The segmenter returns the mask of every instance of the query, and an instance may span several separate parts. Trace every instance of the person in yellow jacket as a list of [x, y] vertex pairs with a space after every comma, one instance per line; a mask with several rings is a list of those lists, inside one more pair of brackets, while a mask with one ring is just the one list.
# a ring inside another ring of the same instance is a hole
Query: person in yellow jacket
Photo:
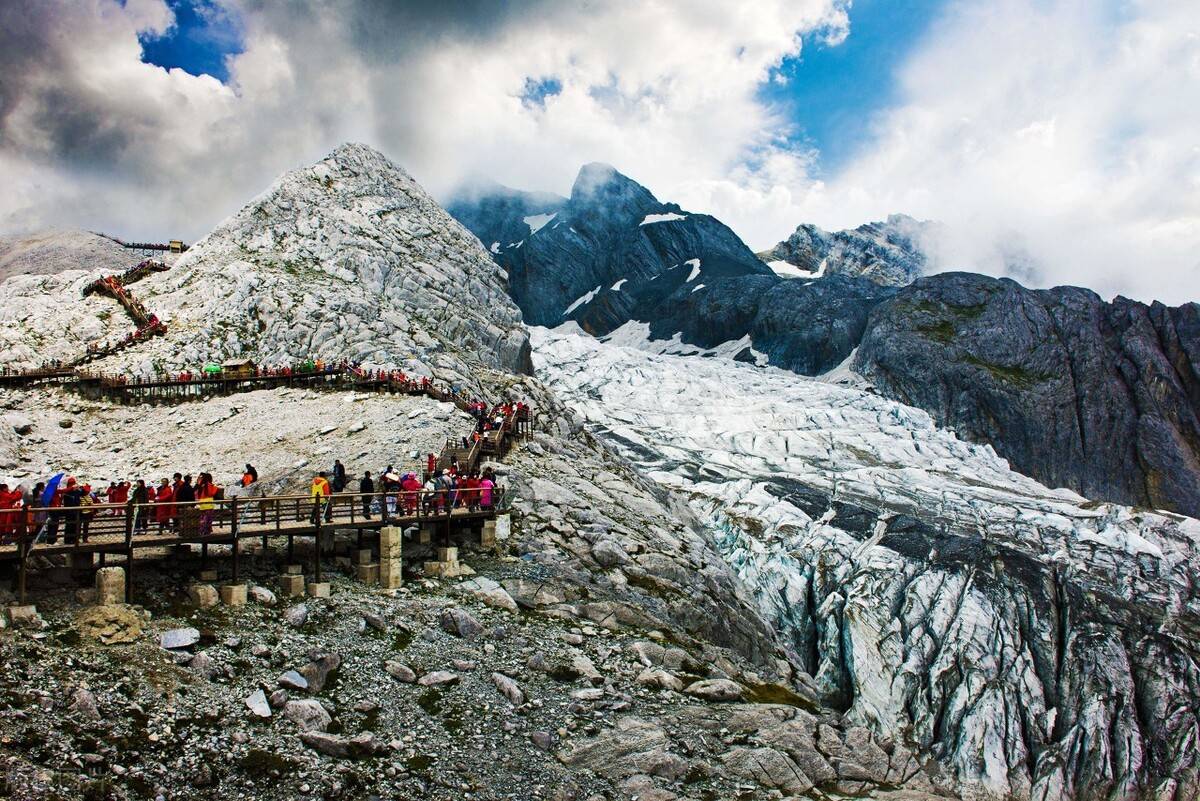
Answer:
[[313, 502], [313, 508], [311, 522], [316, 526], [323, 509], [325, 522], [332, 521], [332, 506], [330, 502], [330, 498], [332, 491], [325, 472], [320, 472], [312, 481], [310, 492]]

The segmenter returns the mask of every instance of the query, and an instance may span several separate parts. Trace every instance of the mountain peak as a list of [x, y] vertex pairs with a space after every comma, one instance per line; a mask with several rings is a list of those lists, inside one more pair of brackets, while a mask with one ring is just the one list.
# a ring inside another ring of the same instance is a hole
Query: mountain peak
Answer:
[[580, 170], [571, 191], [571, 203], [590, 205], [599, 202], [607, 204], [615, 202], [621, 206], [642, 208], [659, 205], [658, 201], [650, 191], [632, 179], [619, 172], [610, 165], [598, 162], [593, 162], [584, 165]]

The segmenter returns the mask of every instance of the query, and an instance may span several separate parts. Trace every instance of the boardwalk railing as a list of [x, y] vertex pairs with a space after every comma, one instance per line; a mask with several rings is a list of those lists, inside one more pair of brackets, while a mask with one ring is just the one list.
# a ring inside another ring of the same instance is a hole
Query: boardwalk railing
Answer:
[[[272, 536], [287, 536], [290, 557], [295, 536], [314, 536], [317, 542], [315, 573], [320, 576], [320, 531], [343, 528], [370, 530], [386, 526], [443, 525], [448, 541], [451, 526], [494, 517], [504, 498], [504, 488], [495, 487], [488, 493], [481, 489], [386, 491], [370, 493], [343, 492], [318, 499], [310, 494], [255, 495], [185, 502], [98, 504], [83, 506], [0, 510], [0, 560], [19, 560], [19, 592], [24, 595], [27, 560], [32, 556], [75, 554], [124, 554], [127, 573], [132, 574], [134, 550], [189, 543], [211, 544], [234, 543], [242, 539], [262, 538], [264, 547]], [[233, 581], [238, 581], [238, 548], [233, 548]]]

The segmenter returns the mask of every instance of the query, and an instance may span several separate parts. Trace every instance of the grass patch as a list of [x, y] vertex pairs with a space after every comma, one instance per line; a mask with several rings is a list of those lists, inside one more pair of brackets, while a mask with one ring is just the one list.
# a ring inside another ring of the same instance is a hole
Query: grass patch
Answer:
[[948, 321], [943, 320], [931, 325], [923, 325], [917, 326], [917, 331], [930, 339], [944, 344], [948, 344], [954, 341], [957, 331], [954, 325]]
[[1040, 373], [1035, 373], [1019, 367], [1009, 367], [997, 364], [969, 355], [964, 358], [967, 363], [986, 369], [997, 380], [1023, 388], [1028, 388], [1048, 380], [1048, 376]]

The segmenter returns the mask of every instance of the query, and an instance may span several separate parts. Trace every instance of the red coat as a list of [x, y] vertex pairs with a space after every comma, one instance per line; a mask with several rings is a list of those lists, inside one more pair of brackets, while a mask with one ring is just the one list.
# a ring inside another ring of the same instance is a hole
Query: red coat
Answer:
[[176, 508], [174, 502], [174, 489], [170, 486], [160, 486], [154, 496], [156, 520], [159, 523], [168, 523], [176, 514]]

